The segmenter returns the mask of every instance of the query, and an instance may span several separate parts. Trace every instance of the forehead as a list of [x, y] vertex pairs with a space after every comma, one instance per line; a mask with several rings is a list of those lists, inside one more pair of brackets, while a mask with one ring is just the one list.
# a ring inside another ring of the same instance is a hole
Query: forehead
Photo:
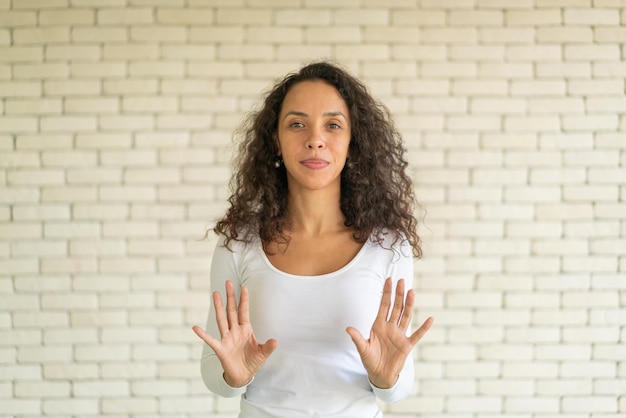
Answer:
[[347, 105], [345, 101], [341, 96], [336, 88], [324, 81], [318, 80], [313, 81], [303, 81], [296, 84], [291, 87], [285, 96], [281, 112], [293, 110], [303, 110], [301, 109], [294, 109], [294, 107], [302, 107], [313, 108], [317, 106], [324, 107], [333, 107], [337, 110], [347, 110]]

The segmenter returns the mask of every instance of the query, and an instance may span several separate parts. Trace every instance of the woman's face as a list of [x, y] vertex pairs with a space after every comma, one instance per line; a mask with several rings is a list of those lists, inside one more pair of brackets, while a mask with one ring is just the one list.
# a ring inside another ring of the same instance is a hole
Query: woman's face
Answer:
[[351, 124], [349, 111], [345, 102], [334, 86], [322, 81], [303, 81], [291, 87], [284, 99], [278, 121], [278, 140], [279, 154], [283, 159], [285, 165], [290, 193], [300, 190], [318, 190], [330, 188], [340, 191], [340, 175], [347, 159], [351, 133]]

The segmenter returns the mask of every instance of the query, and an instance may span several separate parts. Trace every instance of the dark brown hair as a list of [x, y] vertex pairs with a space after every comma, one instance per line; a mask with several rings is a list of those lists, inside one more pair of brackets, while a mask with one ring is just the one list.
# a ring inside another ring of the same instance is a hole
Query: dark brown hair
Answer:
[[248, 242], [258, 235], [265, 246], [272, 241], [287, 245], [289, 240], [285, 232], [288, 197], [287, 178], [284, 165], [275, 168], [279, 148], [275, 140], [279, 115], [285, 96], [295, 84], [305, 81], [323, 81], [335, 87], [348, 106], [351, 122], [351, 137], [347, 162], [341, 174], [341, 190], [340, 207], [346, 219], [345, 225], [354, 229], [354, 239], [362, 244], [370, 238], [382, 245], [385, 232], [394, 234], [394, 243], [405, 238], [411, 244], [414, 256], [419, 258], [422, 254], [415, 215], [416, 202], [411, 180], [406, 171], [408, 164], [405, 159], [401, 136], [395, 127], [387, 108], [371, 96], [363, 84], [337, 65], [326, 62], [316, 62], [303, 67], [297, 72], [289, 74], [275, 85], [265, 98], [261, 109], [250, 114], [239, 131], [241, 137], [234, 163], [235, 173], [230, 182], [231, 195], [229, 199], [230, 206], [223, 218], [217, 222], [214, 231], [226, 236], [226, 247], [232, 240]]

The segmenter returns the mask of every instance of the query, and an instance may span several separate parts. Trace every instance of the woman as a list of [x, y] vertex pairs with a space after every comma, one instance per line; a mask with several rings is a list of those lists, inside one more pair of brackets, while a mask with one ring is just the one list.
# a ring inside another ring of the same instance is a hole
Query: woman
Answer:
[[392, 403], [408, 396], [414, 382], [412, 349], [432, 325], [431, 317], [415, 332], [409, 332], [414, 300], [413, 279], [413, 257], [422, 256], [413, 213], [414, 196], [400, 137], [383, 106], [374, 101], [360, 82], [334, 64], [323, 62], [307, 65], [298, 72], [288, 75], [269, 92], [261, 109], [250, 117], [240, 146], [229, 209], [214, 229], [221, 236], [213, 257], [211, 275], [214, 308], [209, 315], [206, 332], [198, 326], [193, 329], [204, 342], [201, 370], [206, 387], [222, 396], [241, 396], [241, 417], [382, 417], [376, 399]]

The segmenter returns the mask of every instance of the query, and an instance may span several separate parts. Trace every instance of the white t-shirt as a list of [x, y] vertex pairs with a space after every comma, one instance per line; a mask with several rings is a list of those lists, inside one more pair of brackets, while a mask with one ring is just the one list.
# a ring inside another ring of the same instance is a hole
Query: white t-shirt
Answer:
[[[224, 382], [222, 366], [212, 349], [205, 343], [201, 363], [201, 374], [208, 389], [218, 395], [229, 397], [241, 395], [240, 418], [266, 418], [273, 417], [290, 418], [313, 417], [354, 418], [383, 417], [375, 401], [395, 402], [405, 398], [411, 391], [414, 379], [414, 367], [412, 354], [407, 359], [396, 385], [388, 389], [377, 388], [370, 384], [367, 374], [354, 344], [345, 330], [348, 326], [356, 327], [366, 339], [378, 311], [384, 282], [387, 277], [392, 277], [395, 289], [398, 279], [405, 278], [405, 290], [412, 288], [413, 262], [410, 245], [406, 241], [397, 243], [391, 250], [392, 235], [388, 234], [383, 246], [369, 240], [348, 264], [334, 272], [318, 276], [300, 276], [284, 273], [273, 266], [265, 254], [258, 239], [247, 245], [240, 242], [231, 242], [232, 252], [223, 246], [224, 238], [220, 238], [213, 257], [211, 271], [211, 289], [220, 291], [225, 304], [225, 280], [233, 281], [238, 301], [242, 284], [248, 286], [250, 306], [250, 321], [257, 340], [261, 343], [272, 337], [278, 341], [278, 346], [251, 382], [243, 388], [232, 388]], [[220, 339], [213, 308], [211, 306], [207, 324], [207, 332]]]

